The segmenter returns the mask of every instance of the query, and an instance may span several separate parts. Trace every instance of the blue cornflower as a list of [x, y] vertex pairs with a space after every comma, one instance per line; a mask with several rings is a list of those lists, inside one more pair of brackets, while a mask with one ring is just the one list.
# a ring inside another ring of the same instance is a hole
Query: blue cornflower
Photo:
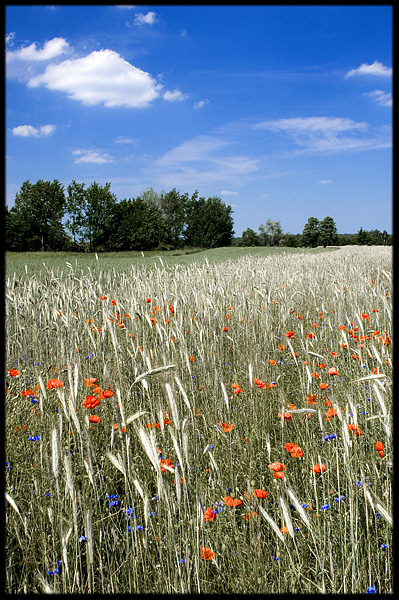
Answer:
[[59, 575], [60, 571], [59, 569], [55, 569], [54, 573], [55, 571], [55, 574]]
[[79, 542], [87, 541], [87, 537], [83, 535], [79, 537]]
[[54, 572], [50, 570], [48, 572], [49, 575], [54, 576]]
[[185, 563], [185, 559], [180, 559], [179, 558], [178, 563], [184, 565]]
[[150, 516], [156, 516], [157, 513], [155, 512], [150, 512]]
[[[135, 510], [134, 508], [130, 508], [128, 509], [124, 509], [124, 513], [127, 515], [129, 515], [133, 513]], [[127, 520], [127, 516], [125, 517]]]
[[376, 592], [376, 586], [371, 586], [367, 588], [366, 593], [373, 594], [377, 593]]
[[35, 435], [37, 436], [30, 436], [29, 439], [31, 441], [36, 441], [40, 440], [40, 435]]
[[232, 489], [228, 487], [227, 490], [230, 492], [232, 492]]
[[5, 463], [5, 467], [7, 470], [11, 470], [12, 469], [12, 465], [8, 462]]
[[142, 531], [143, 530], [143, 526], [142, 525], [138, 525], [137, 528], [138, 531]]
[[326, 504], [322, 506], [321, 505], [320, 510], [327, 510], [329, 508], [329, 504]]
[[344, 500], [345, 498], [345, 496], [344, 495], [340, 495], [339, 498], [335, 498], [335, 501], [339, 502], [340, 500]]
[[275, 561], [279, 561], [281, 559], [278, 557], [273, 557], [274, 562]]
[[109, 499], [113, 499], [117, 498], [117, 494], [113, 494], [113, 495], [108, 494], [107, 496]]
[[296, 510], [295, 506], [291, 504], [289, 506], [292, 510]]
[[118, 500], [114, 500], [109, 503], [109, 507], [111, 507], [119, 504], [119, 501]]
[[381, 544], [380, 548], [385, 550], [386, 549], [390, 547], [390, 544], [386, 545], [388, 544]]

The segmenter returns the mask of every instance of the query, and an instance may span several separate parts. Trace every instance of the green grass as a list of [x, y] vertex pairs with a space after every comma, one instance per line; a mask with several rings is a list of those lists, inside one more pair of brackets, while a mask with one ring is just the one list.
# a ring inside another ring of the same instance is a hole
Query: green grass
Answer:
[[[298, 593], [363, 593], [373, 585], [378, 593], [392, 593], [392, 364], [391, 249], [355, 247], [312, 252], [283, 249], [221, 249], [185, 256], [138, 257], [117, 255], [47, 256], [41, 269], [39, 257], [6, 255], [6, 481], [5, 590], [9, 593]], [[114, 393], [91, 410], [82, 406], [86, 396], [94, 391], [84, 384], [87, 378], [97, 378], [97, 385]], [[275, 461], [285, 464], [284, 479], [276, 480], [268, 466]], [[302, 448], [303, 457], [292, 457], [283, 446], [292, 441]], [[161, 472], [160, 457], [170, 460], [174, 470]], [[213, 561], [201, 558], [202, 546], [216, 553]], [[202, 520], [207, 507], [215, 509], [215, 521]], [[229, 495], [242, 503], [233, 509], [222, 500]], [[47, 389], [51, 377], [64, 382], [61, 388]], [[317, 475], [310, 468], [320, 462], [327, 470]], [[384, 443], [384, 458], [376, 452], [376, 441]], [[267, 490], [267, 498], [257, 499], [254, 489]], [[362, 430], [357, 438], [348, 428], [349, 423]], [[337, 415], [326, 421], [328, 408], [336, 408]], [[288, 421], [277, 416], [297, 409]], [[100, 423], [89, 423], [89, 414], [100, 416]], [[232, 385], [237, 383], [242, 391], [235, 395]], [[340, 375], [327, 374], [333, 365]], [[269, 385], [258, 388], [255, 378]], [[30, 388], [34, 397], [21, 394]], [[235, 426], [224, 432], [223, 423]], [[164, 425], [164, 413], [172, 422]], [[17, 378], [8, 370], [18, 369]]]
[[150, 267], [156, 264], [160, 264], [160, 257], [164, 264], [172, 265], [179, 264], [186, 265], [196, 262], [203, 262], [207, 257], [210, 262], [229, 260], [235, 260], [244, 256], [272, 256], [282, 254], [324, 252], [328, 250], [322, 248], [310, 249], [270, 247], [225, 247], [216, 249], [204, 250], [199, 248], [165, 251], [147, 251], [143, 253], [134, 251], [115, 253], [78, 253], [56, 252], [29, 252], [23, 253], [7, 252], [5, 264], [6, 272], [12, 275], [14, 273], [18, 276], [31, 275], [46, 271], [46, 268], [50, 268], [57, 272], [65, 271], [66, 261], [79, 269], [100, 269], [106, 271], [114, 268], [120, 273], [129, 271], [132, 265]]

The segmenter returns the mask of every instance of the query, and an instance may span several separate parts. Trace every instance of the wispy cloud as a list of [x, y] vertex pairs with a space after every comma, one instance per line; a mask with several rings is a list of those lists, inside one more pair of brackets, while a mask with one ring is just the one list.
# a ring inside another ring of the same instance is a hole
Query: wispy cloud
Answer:
[[50, 124], [48, 125], [43, 125], [38, 129], [30, 125], [25, 125], [17, 126], [12, 129], [12, 134], [16, 136], [25, 137], [42, 137], [51, 135], [55, 131], [56, 127]]
[[326, 117], [301, 117], [260, 122], [254, 125], [254, 129], [262, 129], [283, 134], [296, 145], [302, 148], [294, 153], [311, 153], [315, 152], [332, 153], [390, 147], [391, 143], [386, 129], [382, 128], [373, 135], [369, 135], [369, 125], [365, 122], [356, 122], [348, 118]]
[[78, 164], [79, 163], [93, 163], [102, 164], [107, 163], [114, 162], [114, 158], [107, 153], [100, 153], [96, 151], [90, 151], [78, 149], [73, 152], [73, 154], [79, 156], [79, 158], [75, 159], [74, 163]]
[[156, 21], [156, 14], [158, 13], [154, 12], [151, 11], [146, 14], [140, 13], [136, 14], [135, 17], [134, 23], [138, 25], [145, 25], [143, 24], [153, 25]]
[[42, 49], [36, 50], [36, 43], [33, 43], [28, 46], [23, 47], [17, 50], [7, 52], [6, 57], [7, 61], [18, 59], [23, 61], [36, 62], [48, 61], [67, 52], [69, 48], [69, 43], [63, 38], [53, 38], [52, 40], [46, 41]]
[[194, 108], [197, 109], [201, 108], [210, 102], [206, 99], [203, 100], [201, 100], [194, 103]]
[[187, 95], [183, 94], [180, 90], [176, 89], [173, 92], [167, 91], [163, 94], [163, 98], [168, 101], [173, 102], [179, 101], [178, 102], [186, 100], [188, 97]]
[[321, 180], [316, 183], [324, 185], [327, 184], [331, 184], [333, 183], [332, 180], [328, 179], [326, 180]]
[[223, 190], [219, 193], [223, 196], [225, 196], [238, 195], [238, 192], [226, 190]]
[[387, 92], [383, 92], [382, 90], [376, 90], [363, 94], [370, 97], [376, 102], [382, 106], [391, 107], [392, 107], [392, 94]]
[[108, 107], [119, 107], [142, 108], [150, 105], [151, 101], [158, 97], [163, 86], [157, 83], [150, 74], [135, 67], [125, 60], [117, 52], [107, 49], [95, 51], [85, 57], [48, 65], [43, 73], [30, 79], [27, 85], [32, 88], [44, 85], [49, 89], [63, 91], [71, 98], [79, 101], [86, 105], [103, 104]]
[[128, 138], [120, 136], [117, 137], [112, 141], [117, 144], [136, 144], [138, 140], [133, 138]]
[[392, 68], [387, 67], [378, 61], [374, 61], [374, 63], [370, 64], [364, 63], [359, 67], [355, 69], [352, 69], [345, 74], [345, 78], [362, 75], [369, 75], [383, 77], [392, 77]]

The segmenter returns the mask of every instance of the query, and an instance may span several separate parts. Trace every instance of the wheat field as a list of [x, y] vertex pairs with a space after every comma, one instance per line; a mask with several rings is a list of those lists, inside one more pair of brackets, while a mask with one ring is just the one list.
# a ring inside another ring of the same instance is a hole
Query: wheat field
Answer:
[[5, 528], [5, 592], [10, 593], [392, 593], [392, 252], [390, 247], [346, 247], [316, 252], [253, 253], [216, 261], [197, 255], [195, 262], [169, 262], [161, 256], [150, 264], [132, 260], [130, 267], [118, 271], [118, 260], [103, 267], [101, 254], [89, 268], [72, 259], [53, 265], [49, 254], [41, 271], [14, 272], [12, 259], [6, 261]]

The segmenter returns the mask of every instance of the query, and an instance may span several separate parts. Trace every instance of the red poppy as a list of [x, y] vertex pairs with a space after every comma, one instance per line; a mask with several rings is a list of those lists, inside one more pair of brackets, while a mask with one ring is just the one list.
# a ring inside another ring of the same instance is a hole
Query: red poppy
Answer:
[[379, 450], [379, 455], [380, 453], [381, 458], [384, 458], [384, 450]]
[[57, 388], [64, 386], [64, 382], [61, 381], [57, 379], [50, 379], [47, 384], [48, 389]]
[[85, 381], [84, 382], [86, 387], [91, 387], [97, 382], [97, 378], [87, 378], [83, 380]]
[[266, 499], [268, 494], [268, 492], [261, 489], [254, 489], [254, 493], [257, 498], [260, 499]]
[[[287, 420], [292, 420], [292, 416], [291, 413], [285, 412], [284, 415], [284, 419]], [[278, 418], [282, 419], [281, 418], [281, 413], [278, 413]]]
[[287, 331], [284, 335], [288, 338], [294, 338], [294, 332], [290, 330], [291, 331]]
[[87, 395], [83, 403], [84, 407], [88, 409], [93, 409], [100, 404], [100, 403], [99, 399], [94, 396], [90, 395], [88, 397]]
[[207, 560], [211, 560], [215, 558], [216, 557], [216, 553], [211, 550], [210, 548], [206, 547], [201, 547], [201, 555], [202, 559]]
[[101, 394], [105, 397], [103, 398], [109, 398], [113, 396], [114, 394], [114, 392], [110, 390], [106, 390]]
[[274, 478], [279, 479], [283, 479], [284, 477], [284, 473], [281, 471], [279, 471], [274, 473]]
[[376, 443], [376, 450], [379, 451], [383, 450], [384, 447], [382, 442], [378, 441]]
[[368, 314], [367, 313], [363, 313], [362, 316], [363, 319], [366, 320], [370, 318]]
[[100, 423], [101, 421], [100, 417], [97, 415], [90, 415], [89, 420], [90, 422], [95, 423]]
[[326, 470], [326, 465], [318, 463], [312, 467], [309, 468], [315, 472], [313, 473], [318, 473], [325, 472]]
[[280, 462], [274, 462], [267, 466], [275, 472], [277, 472], [282, 471], [286, 469], [286, 466]]
[[328, 371], [328, 374], [332, 376], [339, 375], [339, 374], [336, 368], [335, 367], [331, 367]]
[[276, 361], [273, 359], [269, 359], [269, 363], [270, 365], [274, 365]]
[[15, 378], [19, 376], [19, 374], [20, 374], [18, 370], [14, 369], [9, 369], [8, 372], [11, 377], [15, 377]]
[[209, 507], [208, 506], [203, 516], [203, 521], [205, 522], [210, 521], [214, 521], [216, 516], [215, 512]]
[[310, 332], [310, 333], [307, 334], [307, 339], [312, 339], [314, 336], [315, 338], [314, 334]]
[[329, 384], [323, 382], [319, 384], [320, 389], [322, 390], [326, 390], [329, 386]]
[[[171, 459], [166, 459], [166, 461], [162, 458], [160, 461], [161, 465], [166, 465], [166, 467], [170, 467], [173, 468], [173, 466], [171, 462]], [[169, 470], [162, 466], [161, 467], [161, 473], [165, 472], [165, 470]]]
[[334, 408], [329, 408], [326, 412], [326, 416], [327, 416], [326, 420], [330, 420], [332, 417], [337, 416], [337, 410]]
[[285, 526], [281, 528], [280, 527], [280, 531], [284, 533], [289, 533], [289, 531], [287, 527]]
[[116, 300], [114, 299], [112, 299], [110, 304], [114, 306], [115, 304], [116, 306]]
[[234, 428], [234, 424], [231, 424], [229, 425], [226, 423], [219, 422], [219, 427], [223, 427], [224, 431], [224, 432], [228, 432], [233, 430]]
[[31, 396], [35, 396], [35, 394], [34, 390], [30, 389], [28, 389], [23, 391], [22, 392], [22, 396], [26, 397]]

